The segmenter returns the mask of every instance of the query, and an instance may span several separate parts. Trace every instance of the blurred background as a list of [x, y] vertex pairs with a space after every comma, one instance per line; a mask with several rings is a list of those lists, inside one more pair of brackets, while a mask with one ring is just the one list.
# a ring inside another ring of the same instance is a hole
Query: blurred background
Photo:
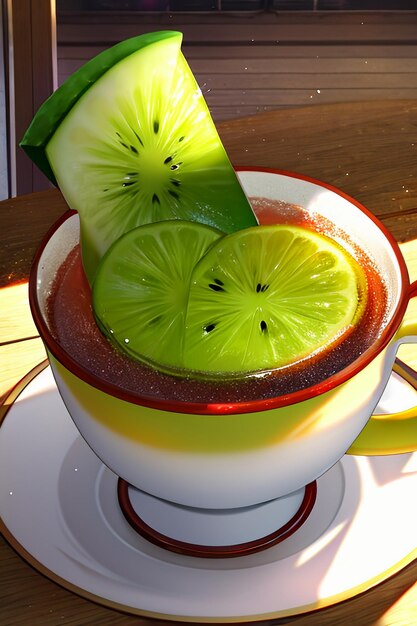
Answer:
[[172, 29], [184, 32], [183, 51], [197, 79], [216, 122], [259, 113], [266, 110], [331, 102], [411, 98], [417, 98], [417, 0], [43, 0], [1, 0], [0, 138], [0, 199], [46, 188], [48, 184], [19, 149], [18, 144], [39, 105], [75, 70], [102, 50], [125, 38], [156, 30]]

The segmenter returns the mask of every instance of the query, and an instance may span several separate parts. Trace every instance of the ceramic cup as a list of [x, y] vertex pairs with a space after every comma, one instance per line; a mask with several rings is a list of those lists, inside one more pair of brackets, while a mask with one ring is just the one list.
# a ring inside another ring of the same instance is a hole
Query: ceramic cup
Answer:
[[[30, 301], [34, 318], [47, 350], [52, 370], [61, 396], [80, 433], [101, 460], [128, 483], [158, 497], [187, 506], [218, 509], [248, 506], [284, 496], [302, 488], [319, 477], [349, 450], [378, 454], [409, 451], [417, 445], [417, 419], [413, 416], [400, 420], [397, 414], [376, 419], [372, 414], [388, 382], [399, 345], [404, 342], [417, 342], [417, 321], [408, 320], [405, 314], [409, 299], [417, 293], [416, 283], [410, 285], [404, 260], [394, 239], [369, 211], [340, 191], [323, 183], [291, 173], [243, 168], [237, 172], [247, 194], [296, 204], [322, 215], [344, 231], [373, 259], [384, 276], [390, 296], [387, 324], [380, 336], [356, 361], [323, 382], [297, 392], [267, 400], [239, 403], [196, 404], [150, 401], [106, 383], [74, 361], [53, 338], [45, 318], [46, 296], [57, 269], [79, 237], [78, 215], [65, 216], [49, 233], [36, 256], [30, 280]], [[378, 419], [377, 438], [374, 442], [366, 433]], [[355, 449], [354, 444], [360, 433], [362, 443]]]

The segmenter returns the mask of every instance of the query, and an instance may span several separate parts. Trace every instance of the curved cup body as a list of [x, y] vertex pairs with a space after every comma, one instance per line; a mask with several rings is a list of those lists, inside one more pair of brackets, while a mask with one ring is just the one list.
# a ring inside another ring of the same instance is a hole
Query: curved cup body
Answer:
[[295, 491], [318, 477], [340, 459], [365, 425], [378, 401], [388, 380], [389, 372], [384, 364], [387, 355], [383, 352], [354, 377], [324, 394], [292, 405], [259, 412], [218, 416], [175, 413], [133, 404], [106, 394], [75, 376], [50, 355], [50, 361], [57, 385], [66, 406], [82, 436], [106, 465], [130, 483], [159, 497], [189, 506], [215, 508], [242, 507], [269, 500]]
[[388, 328], [376, 345], [362, 355], [360, 360], [328, 381], [284, 401], [278, 400], [267, 408], [255, 402], [252, 408], [230, 412], [217, 409], [204, 414], [191, 413], [186, 410], [163, 410], [157, 407], [143, 406], [137, 398], [117, 397], [91, 378], [84, 376], [58, 348], [47, 327], [44, 314], [46, 294], [58, 267], [78, 239], [78, 217], [73, 216], [63, 222], [39, 252], [31, 278], [31, 304], [35, 320], [46, 345], [58, 389], [79, 431], [101, 460], [118, 475], [139, 488], [160, 497], [189, 506], [213, 508], [228, 508], [248, 506], [290, 493], [316, 479], [342, 457], [367, 423], [382, 394], [391, 373], [397, 342], [395, 335], [400, 326], [407, 303], [408, 278], [403, 259], [393, 239], [364, 208], [340, 192], [320, 183], [294, 175], [267, 171], [241, 171], [239, 175], [248, 195], [283, 200], [318, 211], [352, 236], [384, 270], [385, 278], [391, 295]]

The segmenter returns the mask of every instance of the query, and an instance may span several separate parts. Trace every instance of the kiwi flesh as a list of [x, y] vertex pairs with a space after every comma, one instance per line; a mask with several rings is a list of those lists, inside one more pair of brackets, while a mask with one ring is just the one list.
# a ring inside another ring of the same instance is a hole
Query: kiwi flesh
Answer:
[[122, 236], [107, 251], [100, 264], [92, 288], [92, 298], [93, 310], [99, 327], [111, 342], [134, 359], [147, 363], [159, 369], [179, 369], [182, 365], [184, 332], [190, 280], [194, 267], [210, 246], [224, 234], [204, 224], [180, 220], [166, 220], [135, 228]]
[[361, 317], [366, 299], [366, 280], [363, 269], [352, 256], [329, 238], [299, 226], [277, 225], [251, 228], [229, 235], [218, 241], [197, 264], [191, 280], [185, 331], [183, 367], [206, 374], [241, 375], [245, 373], [268, 371], [296, 363], [318, 352], [349, 333]]
[[275, 370], [297, 363], [346, 337], [362, 317], [366, 301], [366, 278], [360, 265], [347, 251], [327, 237], [302, 227], [286, 225], [258, 226], [224, 236], [215, 229], [198, 223], [179, 220], [166, 220], [133, 229], [117, 240], [104, 255], [93, 284], [93, 308], [99, 327], [122, 351], [162, 372], [204, 379], [232, 378]]
[[57, 129], [66, 116], [81, 97], [99, 78], [120, 61], [146, 47], [164, 39], [181, 40], [181, 34], [175, 31], [160, 31], [145, 34], [125, 40], [103, 51], [85, 64], [75, 72], [44, 102], [37, 112], [19, 144], [26, 153], [54, 185], [58, 184], [46, 153], [46, 147]]
[[95, 58], [73, 75], [39, 110], [25, 136], [21, 145], [60, 188], [70, 207], [78, 211], [80, 216], [83, 263], [88, 279], [92, 282], [100, 259], [112, 243], [126, 232], [142, 224], [169, 219], [179, 219], [201, 222], [229, 233], [258, 223], [225, 151], [199, 87], [180, 50], [182, 34], [172, 31], [163, 31], [125, 41]]

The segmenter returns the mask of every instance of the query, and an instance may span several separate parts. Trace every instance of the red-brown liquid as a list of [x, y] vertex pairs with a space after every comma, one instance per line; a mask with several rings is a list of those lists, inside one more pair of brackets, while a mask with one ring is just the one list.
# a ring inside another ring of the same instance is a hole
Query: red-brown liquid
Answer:
[[[132, 360], [110, 344], [96, 326], [91, 306], [90, 289], [82, 267], [80, 251], [77, 245], [58, 271], [48, 302], [48, 321], [54, 336], [71, 357], [89, 371], [110, 382], [149, 398], [205, 403], [246, 401], [256, 399], [269, 398], [293, 392], [313, 385], [326, 379], [357, 359], [379, 336], [384, 326], [387, 307], [387, 294], [385, 285], [376, 267], [359, 249], [354, 254], [365, 270], [368, 283], [368, 299], [363, 317], [352, 333], [338, 345], [334, 345], [318, 355], [294, 365], [259, 376], [253, 376], [230, 380], [207, 380], [163, 374], [148, 366]], [[261, 223], [289, 223], [303, 225], [314, 230], [328, 234], [335, 229], [323, 220], [319, 223], [313, 222], [307, 213], [298, 207], [284, 203], [253, 199], [252, 203]], [[337, 233], [338, 238], [343, 239], [343, 233]]]

